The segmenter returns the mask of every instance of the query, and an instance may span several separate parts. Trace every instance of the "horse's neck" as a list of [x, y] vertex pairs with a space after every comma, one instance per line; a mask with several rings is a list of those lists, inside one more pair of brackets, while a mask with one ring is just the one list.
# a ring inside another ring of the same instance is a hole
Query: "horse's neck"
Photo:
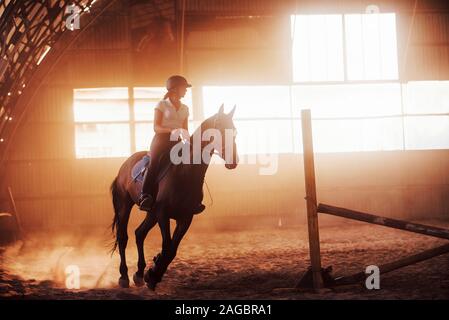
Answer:
[[[198, 135], [200, 135], [202, 138], [202, 133], [205, 131], [214, 127], [214, 123], [217, 116], [218, 115], [215, 115], [203, 121], [200, 126], [196, 129], [190, 138], [190, 145], [192, 146], [194, 142], [194, 137]], [[201, 148], [203, 149], [204, 147], [202, 139], [201, 140]]]
[[[213, 127], [214, 116], [203, 122], [195, 131], [190, 138], [190, 164], [186, 165], [186, 168], [192, 176], [193, 179], [201, 182], [201, 184], [204, 180], [205, 175], [209, 166], [209, 160], [212, 155], [207, 159], [202, 159], [203, 151], [206, 146], [211, 143], [207, 141], [202, 141], [202, 133], [206, 130]], [[193, 144], [198, 142], [193, 138], [199, 136], [200, 148], [195, 148]], [[193, 159], [198, 159], [198, 155], [201, 161], [199, 164], [195, 163]], [[200, 152], [199, 156], [197, 153]]]
[[[202, 136], [205, 131], [214, 127], [215, 116], [212, 116], [204, 121], [195, 131], [192, 135], [189, 140], [190, 146], [190, 158], [191, 162], [189, 163], [194, 163], [192, 159], [198, 159], [198, 156], [201, 160], [201, 164], [209, 165], [209, 159], [204, 159], [202, 158], [204, 148], [212, 142], [207, 141], [203, 141]], [[200, 148], [194, 145], [199, 142], [200, 144]], [[196, 153], [200, 153], [199, 155]]]
[[179, 166], [178, 176], [181, 180], [186, 182], [191, 190], [198, 190], [202, 189], [206, 173], [210, 164], [203, 161], [199, 165], [191, 162], [187, 164], [180, 164]]

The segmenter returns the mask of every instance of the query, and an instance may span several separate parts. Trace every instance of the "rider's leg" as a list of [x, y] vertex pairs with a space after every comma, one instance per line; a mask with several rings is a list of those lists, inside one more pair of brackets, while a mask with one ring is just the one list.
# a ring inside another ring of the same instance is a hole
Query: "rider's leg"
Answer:
[[145, 173], [143, 181], [141, 194], [139, 200], [139, 205], [140, 209], [146, 211], [150, 211], [154, 202], [155, 196], [156, 198], [155, 190], [157, 186], [155, 182], [158, 173], [160, 156], [163, 154], [170, 145], [170, 135], [164, 134], [156, 134], [153, 139], [151, 144], [150, 151], [151, 158], [149, 166]]
[[[171, 149], [178, 141], [170, 141], [170, 134], [156, 134], [153, 139], [150, 149], [151, 161], [149, 167], [146, 171], [144, 176], [141, 194], [139, 200], [139, 206], [141, 210], [146, 211], [150, 211], [157, 195], [157, 184], [155, 181], [157, 178], [160, 161], [160, 157], [166, 152], [169, 152]], [[205, 206], [201, 203], [199, 203], [197, 208], [195, 208], [194, 214], [199, 214], [205, 210]]]
[[146, 170], [144, 175], [141, 194], [139, 200], [139, 206], [141, 210], [148, 211], [150, 210], [153, 203], [152, 188], [153, 190], [153, 183], [155, 179], [156, 174], [155, 173], [157, 169], [156, 159], [155, 159], [151, 161], [153, 165], [150, 164], [149, 168]]

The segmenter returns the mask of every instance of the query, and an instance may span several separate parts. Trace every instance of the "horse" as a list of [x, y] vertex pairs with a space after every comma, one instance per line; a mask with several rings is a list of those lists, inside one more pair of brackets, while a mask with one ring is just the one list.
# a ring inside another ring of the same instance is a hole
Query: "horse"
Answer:
[[[146, 283], [149, 289], [155, 290], [156, 286], [161, 280], [169, 265], [176, 256], [179, 244], [191, 225], [195, 210], [203, 199], [203, 188], [204, 178], [213, 154], [217, 154], [224, 160], [226, 169], [236, 169], [238, 162], [237, 148], [235, 140], [236, 136], [236, 129], [233, 122], [233, 117], [236, 106], [228, 114], [224, 113], [224, 105], [221, 105], [218, 112], [204, 121], [192, 135], [182, 150], [184, 159], [186, 150], [188, 161], [175, 162], [171, 161], [162, 169], [162, 159], [159, 166], [160, 170], [156, 183], [158, 187], [158, 192], [151, 210], [147, 212], [145, 218], [135, 231], [135, 236], [138, 253], [137, 271], [133, 276], [133, 280], [136, 286], [142, 286]], [[146, 151], [133, 153], [122, 165], [116, 177], [112, 183], [110, 189], [114, 211], [112, 226], [112, 232], [116, 234], [112, 253], [118, 246], [120, 257], [120, 277], [118, 282], [120, 287], [129, 288], [128, 270], [125, 253], [128, 240], [127, 228], [132, 207], [137, 204], [142, 185], [132, 178], [132, 170], [135, 164], [145, 155]], [[162, 238], [162, 247], [160, 253], [153, 258], [153, 265], [144, 273], [146, 266], [143, 243], [148, 233], [158, 223]], [[170, 230], [170, 219], [176, 220], [176, 226], [172, 237]], [[218, 133], [210, 137], [209, 141], [203, 137], [210, 131]], [[199, 161], [192, 161], [197, 158], [201, 154]], [[159, 159], [151, 159], [152, 162]]]

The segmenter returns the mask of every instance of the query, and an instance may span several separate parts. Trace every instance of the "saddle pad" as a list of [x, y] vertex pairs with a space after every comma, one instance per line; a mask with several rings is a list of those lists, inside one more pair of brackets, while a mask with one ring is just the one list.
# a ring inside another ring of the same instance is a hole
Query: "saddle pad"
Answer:
[[134, 166], [131, 173], [133, 181], [138, 181], [142, 183], [145, 170], [151, 159], [149, 155], [144, 155], [141, 160], [138, 161]]

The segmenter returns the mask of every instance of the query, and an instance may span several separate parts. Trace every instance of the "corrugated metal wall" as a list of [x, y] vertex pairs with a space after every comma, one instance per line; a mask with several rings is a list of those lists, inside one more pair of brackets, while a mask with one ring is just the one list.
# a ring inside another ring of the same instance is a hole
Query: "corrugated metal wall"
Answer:
[[209, 84], [217, 83], [221, 84], [270, 83], [288, 83], [291, 75], [290, 67], [290, 25], [288, 16], [276, 16], [272, 17], [257, 17], [250, 19], [244, 18], [224, 19], [202, 22], [192, 22], [186, 44], [186, 73], [197, 83], [207, 82]]

